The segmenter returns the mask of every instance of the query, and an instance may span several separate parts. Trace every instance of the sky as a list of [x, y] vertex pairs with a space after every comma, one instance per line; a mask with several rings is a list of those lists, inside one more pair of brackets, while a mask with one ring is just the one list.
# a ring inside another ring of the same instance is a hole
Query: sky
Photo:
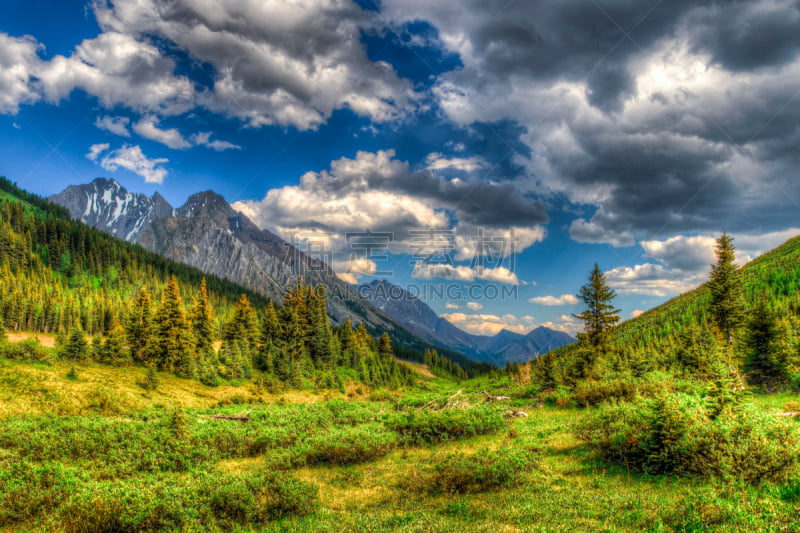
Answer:
[[362, 283], [381, 277], [407, 288], [456, 325], [472, 333], [493, 334], [504, 328], [524, 333], [541, 324], [575, 334], [580, 303], [575, 296], [595, 262], [605, 271], [625, 320], [703, 282], [713, 259], [713, 241], [724, 231], [733, 235], [741, 264], [800, 233], [800, 2], [793, 0], [718, 2], [614, 0], [462, 0], [456, 3], [415, 0], [69, 0], [28, 2], [7, 0], [0, 5], [0, 173], [28, 190], [45, 196], [98, 177], [112, 177], [133, 192], [160, 193], [176, 207], [193, 193], [212, 188], [258, 224], [309, 250], [318, 242], [342, 279]]

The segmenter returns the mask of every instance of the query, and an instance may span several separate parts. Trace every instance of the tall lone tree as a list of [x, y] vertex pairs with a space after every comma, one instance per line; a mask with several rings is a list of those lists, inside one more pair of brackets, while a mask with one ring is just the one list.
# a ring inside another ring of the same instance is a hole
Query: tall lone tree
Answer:
[[744, 322], [743, 284], [740, 273], [735, 262], [735, 249], [733, 245], [733, 240], [728, 234], [724, 233], [717, 241], [715, 250], [717, 258], [717, 263], [711, 266], [711, 272], [709, 286], [711, 297], [710, 310], [714, 324], [730, 346], [733, 344], [733, 331]]
[[607, 330], [620, 321], [619, 314], [620, 310], [615, 308], [612, 302], [616, 295], [615, 291], [607, 286], [605, 275], [595, 262], [594, 268], [590, 274], [588, 283], [581, 287], [579, 296], [587, 307], [581, 314], [573, 316], [583, 321], [585, 329], [585, 337], [591, 345], [596, 347], [604, 344]]
[[191, 377], [194, 371], [194, 341], [190, 324], [184, 311], [177, 281], [173, 275], [167, 286], [162, 303], [154, 319], [154, 332], [152, 346], [152, 356], [160, 369], [187, 377]]

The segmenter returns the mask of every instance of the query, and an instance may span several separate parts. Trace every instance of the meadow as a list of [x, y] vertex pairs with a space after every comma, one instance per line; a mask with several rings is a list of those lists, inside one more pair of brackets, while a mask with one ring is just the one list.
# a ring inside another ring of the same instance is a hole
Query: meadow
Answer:
[[[155, 391], [141, 387], [147, 376], [144, 368], [1, 359], [0, 376], [0, 531], [565, 531], [798, 531], [800, 510], [800, 474], [797, 467], [800, 420], [775, 415], [800, 406], [800, 398], [790, 394], [748, 397], [743, 402], [747, 420], [756, 420], [764, 432], [721, 416], [714, 421], [699, 411], [703, 393], [684, 383], [660, 379], [661, 389], [641, 387], [628, 398], [583, 408], [586, 391], [542, 391], [531, 385], [514, 385], [507, 376], [485, 376], [460, 383], [432, 377], [422, 365], [413, 365], [418, 383], [402, 391], [351, 386], [347, 391], [267, 391], [255, 380], [213, 387], [160, 372]], [[660, 397], [694, 404], [694, 412], [683, 404], [677, 411], [697, 418], [652, 426], [660, 418], [647, 414]], [[692, 445], [723, 435], [701, 465], [684, 464], [680, 450], [697, 455]], [[787, 462], [772, 464], [769, 458], [784, 457], [773, 448], [777, 433]], [[511, 396], [510, 400], [489, 402], [483, 391]], [[703, 434], [679, 431], [687, 426], [709, 429]], [[761, 452], [768, 464], [747, 462]], [[749, 445], [745, 459], [732, 452]], [[527, 417], [509, 417], [509, 410], [526, 412]], [[635, 427], [639, 440], [624, 432]], [[655, 441], [647, 435], [675, 436]], [[764, 476], [741, 475], [756, 470]]]

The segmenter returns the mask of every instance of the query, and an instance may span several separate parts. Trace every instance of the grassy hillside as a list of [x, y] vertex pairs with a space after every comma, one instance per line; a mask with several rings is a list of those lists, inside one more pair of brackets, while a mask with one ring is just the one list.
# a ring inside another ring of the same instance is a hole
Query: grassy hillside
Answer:
[[[690, 351], [708, 351], [716, 342], [709, 309], [710, 297], [708, 285], [704, 284], [696, 289], [671, 300], [615, 327], [609, 333], [610, 352], [599, 356], [598, 367], [593, 369], [595, 377], [617, 373], [632, 373], [637, 376], [656, 370], [678, 373], [690, 371], [683, 360]], [[732, 362], [743, 370], [748, 348], [745, 346], [754, 309], [763, 301], [775, 319], [785, 359], [798, 358], [800, 352], [800, 236], [744, 265], [740, 271], [744, 287], [745, 323], [736, 331]], [[557, 377], [565, 378], [577, 356], [581, 357], [581, 347], [576, 344], [558, 349], [540, 358], [533, 368], [553, 368]], [[568, 385], [563, 378], [555, 380]], [[799, 369], [786, 371], [800, 373]]]

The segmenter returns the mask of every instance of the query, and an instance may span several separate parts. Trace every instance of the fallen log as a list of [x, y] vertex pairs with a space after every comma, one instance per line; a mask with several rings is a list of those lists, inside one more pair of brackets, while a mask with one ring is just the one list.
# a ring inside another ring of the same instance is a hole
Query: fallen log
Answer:
[[221, 415], [223, 414], [210, 415], [210, 418], [220, 420], [237, 421], [245, 423], [250, 420], [249, 414], [253, 411], [251, 410], [241, 412], [235, 415]]
[[497, 401], [501, 401], [510, 400], [511, 398], [507, 396], [495, 396], [490, 394], [486, 391], [484, 389], [483, 393], [486, 397], [487, 402]]
[[523, 411], [513, 410], [509, 410], [504, 413], [507, 417], [515, 418], [522, 417], [526, 417], [530, 416], [525, 412]]
[[800, 416], [800, 412], [781, 412], [783, 413], [779, 413], [775, 416], [784, 417], [793, 417]]

